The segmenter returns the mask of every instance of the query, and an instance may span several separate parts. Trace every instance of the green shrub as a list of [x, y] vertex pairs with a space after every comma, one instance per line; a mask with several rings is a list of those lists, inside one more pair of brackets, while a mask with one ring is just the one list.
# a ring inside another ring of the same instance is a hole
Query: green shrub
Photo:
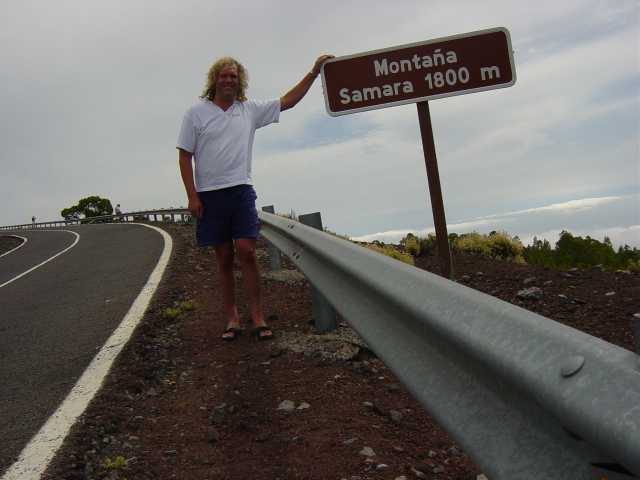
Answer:
[[522, 255], [524, 247], [520, 241], [512, 238], [505, 232], [492, 232], [489, 237], [485, 237], [487, 242], [491, 258], [506, 260], [514, 260], [518, 257], [522, 258]]
[[553, 250], [547, 240], [541, 241], [534, 237], [532, 245], [524, 248], [523, 254], [527, 263], [557, 268], [588, 267], [596, 265], [601, 265], [608, 269], [630, 269], [637, 268], [640, 261], [640, 250], [625, 245], [620, 247], [617, 252], [613, 249], [610, 239], [606, 236], [602, 242], [588, 236], [584, 238], [573, 235], [569, 232], [563, 230]]
[[372, 244], [369, 244], [365, 247], [395, 259], [414, 266], [414, 261], [412, 256], [401, 252], [391, 246], [386, 245], [384, 246], [380, 246]]
[[122, 456], [118, 456], [113, 459], [106, 457], [102, 463], [102, 467], [106, 470], [117, 470], [125, 468], [127, 465], [126, 459]]
[[437, 251], [436, 237], [434, 233], [429, 233], [427, 237], [419, 237], [418, 239], [420, 246], [420, 252], [424, 255], [428, 255], [435, 254]]
[[523, 253], [524, 247], [517, 237], [512, 237], [505, 232], [498, 232], [492, 231], [488, 236], [475, 232], [459, 235], [453, 234], [452, 249], [457, 252], [463, 252], [501, 260], [516, 261], [519, 263], [524, 263]]
[[551, 267], [554, 266], [553, 250], [550, 244], [547, 240], [540, 240], [535, 237], [533, 239], [532, 245], [524, 248], [523, 255], [526, 263]]
[[175, 319], [179, 317], [184, 313], [188, 311], [193, 311], [196, 307], [195, 303], [191, 300], [180, 301], [174, 302], [173, 306], [165, 308], [162, 312], [162, 317], [169, 319]]
[[629, 260], [626, 265], [626, 269], [632, 272], [639, 273], [640, 273], [640, 260], [632, 261], [634, 260]]
[[452, 246], [454, 251], [467, 253], [484, 256], [490, 256], [490, 249], [486, 238], [476, 232], [472, 232], [472, 233], [460, 235], [454, 242]]
[[178, 307], [181, 311], [192, 311], [195, 309], [195, 305], [193, 301], [192, 300], [189, 300], [185, 301], [179, 302]]
[[517, 255], [513, 260], [514, 263], [523, 265], [527, 263], [523, 255]]
[[404, 248], [405, 252], [413, 256], [419, 256], [421, 251], [419, 238], [411, 233], [409, 233], [400, 241], [400, 245]]
[[164, 318], [173, 319], [177, 318], [182, 312], [179, 308], [170, 307], [166, 307], [163, 312], [163, 316]]
[[615, 252], [612, 247], [610, 240], [606, 236], [603, 243], [602, 243], [588, 236], [584, 238], [578, 236], [574, 236], [570, 233], [566, 231], [562, 231], [559, 239], [556, 244], [555, 253], [555, 259], [557, 264], [562, 267], [569, 267], [574, 266], [581, 267], [585, 267], [599, 264], [611, 266], [616, 266]]

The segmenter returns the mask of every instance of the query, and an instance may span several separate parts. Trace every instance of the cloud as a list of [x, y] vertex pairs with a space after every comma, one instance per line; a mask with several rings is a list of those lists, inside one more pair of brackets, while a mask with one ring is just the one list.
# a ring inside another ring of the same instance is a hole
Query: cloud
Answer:
[[484, 219], [503, 218], [530, 213], [537, 213], [552, 212], [565, 213], [569, 214], [578, 211], [582, 211], [592, 209], [613, 202], [618, 201], [623, 199], [623, 197], [614, 197], [587, 198], [587, 199], [572, 200], [565, 202], [553, 204], [545, 206], [521, 210], [500, 214], [496, 214], [483, 217]]

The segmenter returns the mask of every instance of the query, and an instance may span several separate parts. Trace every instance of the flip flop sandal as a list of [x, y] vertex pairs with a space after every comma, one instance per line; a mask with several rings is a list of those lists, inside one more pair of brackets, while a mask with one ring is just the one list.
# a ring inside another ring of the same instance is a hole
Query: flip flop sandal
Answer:
[[[270, 327], [265, 325], [266, 326], [262, 326], [255, 328], [252, 333], [256, 336], [257, 340], [261, 341], [272, 340], [274, 337], [273, 333]], [[265, 335], [261, 333], [264, 332], [270, 332], [270, 334]]]
[[[223, 333], [222, 337], [221, 337], [223, 341], [233, 341], [237, 339], [242, 333], [241, 329], [237, 327], [227, 327]], [[227, 334], [231, 333], [231, 335]]]

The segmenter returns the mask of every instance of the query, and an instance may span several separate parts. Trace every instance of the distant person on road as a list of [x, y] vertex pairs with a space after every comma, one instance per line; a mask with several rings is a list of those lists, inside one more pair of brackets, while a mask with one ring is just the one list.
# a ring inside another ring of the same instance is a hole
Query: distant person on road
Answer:
[[36, 218], [35, 216], [32, 216], [32, 224], [35, 224]]
[[[310, 72], [288, 92], [278, 99], [263, 101], [247, 100], [246, 93], [248, 83], [247, 72], [242, 64], [230, 57], [219, 58], [209, 69], [205, 88], [198, 103], [188, 109], [184, 116], [177, 144], [180, 170], [188, 198], [189, 209], [197, 218], [196, 236], [199, 246], [214, 246], [223, 293], [224, 312], [227, 324], [221, 339], [228, 341], [236, 339], [242, 330], [235, 301], [233, 268], [234, 254], [238, 256], [250, 305], [250, 312], [255, 334], [259, 340], [273, 339], [273, 332], [265, 322], [261, 301], [259, 272], [255, 252], [259, 223], [255, 202], [257, 197], [252, 185], [251, 169], [253, 140], [256, 129], [278, 122], [280, 112], [292, 108], [303, 98], [320, 72], [321, 66], [332, 55], [322, 55], [315, 62]], [[195, 182], [192, 164], [192, 157], [195, 165]]]
[[117, 204], [115, 208], [115, 213], [118, 217], [117, 219], [118, 221], [122, 221], [122, 214], [120, 206], [120, 204]]

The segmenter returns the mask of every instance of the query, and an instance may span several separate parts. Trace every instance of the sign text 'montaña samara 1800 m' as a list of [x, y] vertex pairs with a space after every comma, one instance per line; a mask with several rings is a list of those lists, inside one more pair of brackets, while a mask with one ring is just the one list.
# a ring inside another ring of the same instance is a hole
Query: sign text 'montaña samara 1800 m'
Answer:
[[333, 116], [469, 93], [512, 86], [516, 79], [509, 31], [503, 27], [486, 30], [335, 58], [328, 61], [322, 66], [322, 76], [327, 112]]

